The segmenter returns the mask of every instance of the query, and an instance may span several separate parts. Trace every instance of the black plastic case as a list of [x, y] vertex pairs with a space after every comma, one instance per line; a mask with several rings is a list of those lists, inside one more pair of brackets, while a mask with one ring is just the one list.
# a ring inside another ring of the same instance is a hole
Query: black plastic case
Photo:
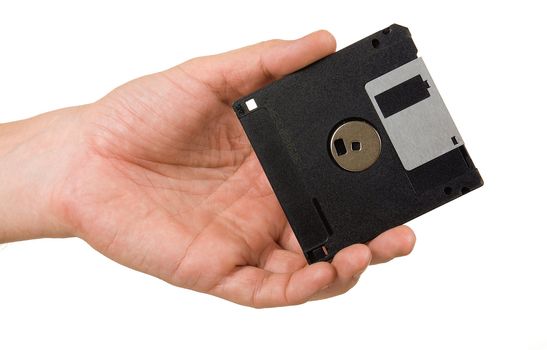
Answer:
[[[365, 243], [386, 230], [404, 223], [481, 186], [483, 182], [464, 145], [442, 155], [410, 171], [405, 169], [364, 87], [366, 83], [417, 58], [417, 50], [406, 27], [393, 25], [352, 45], [235, 102], [233, 107], [253, 147], [309, 263], [331, 259], [342, 248], [358, 242]], [[329, 138], [335, 126], [349, 119], [365, 120], [377, 130], [382, 143], [380, 157], [370, 168], [360, 172], [348, 172], [334, 162], [329, 150]], [[250, 111], [245, 103], [253, 98], [258, 106]]]

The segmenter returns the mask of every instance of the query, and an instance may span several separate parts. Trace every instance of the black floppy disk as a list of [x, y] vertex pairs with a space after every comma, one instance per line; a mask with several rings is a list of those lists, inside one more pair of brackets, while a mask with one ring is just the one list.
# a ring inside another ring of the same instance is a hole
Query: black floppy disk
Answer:
[[252, 145], [309, 263], [331, 259], [342, 248], [358, 242], [366, 243], [387, 229], [397, 226], [482, 186], [483, 182], [468, 153], [461, 137], [422, 59], [417, 57], [417, 51], [408, 29], [394, 24], [270, 85], [235, 102], [233, 107]]

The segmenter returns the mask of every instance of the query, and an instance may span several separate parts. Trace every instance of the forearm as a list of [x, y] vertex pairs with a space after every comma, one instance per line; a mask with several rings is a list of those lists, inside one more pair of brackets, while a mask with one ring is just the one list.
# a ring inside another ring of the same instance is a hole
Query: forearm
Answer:
[[0, 124], [0, 243], [21, 240], [46, 237], [64, 237], [69, 236], [70, 232], [56, 210], [55, 186], [58, 186], [67, 155], [67, 141], [71, 138], [67, 134], [70, 128], [66, 128], [73, 116], [78, 113], [78, 108], [72, 108], [52, 112], [29, 119], [12, 123]]

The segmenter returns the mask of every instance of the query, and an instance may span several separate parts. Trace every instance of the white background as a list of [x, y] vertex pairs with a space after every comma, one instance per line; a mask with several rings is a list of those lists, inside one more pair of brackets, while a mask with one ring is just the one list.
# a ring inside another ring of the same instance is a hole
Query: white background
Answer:
[[284, 349], [547, 349], [547, 233], [545, 219], [547, 188], [545, 181], [547, 56], [545, 51], [547, 11], [540, 6], [541, 2], [389, 1], [357, 2], [229, 1], [215, 3], [204, 1], [129, 1], [125, 3], [112, 1], [14, 1], [0, 4], [0, 122], [24, 118], [60, 107], [91, 102], [127, 80], [172, 66], [194, 56], [219, 52], [271, 38], [294, 38], [320, 28], [328, 29], [337, 37], [340, 49], [395, 22], [408, 26], [486, 184], [483, 188], [411, 222], [419, 238], [412, 256], [368, 269], [355, 289], [340, 297], [296, 307], [256, 310], [176, 287], [113, 263], [77, 239], [29, 241], [0, 246], [0, 349], [107, 349], [172, 349], [197, 348]]

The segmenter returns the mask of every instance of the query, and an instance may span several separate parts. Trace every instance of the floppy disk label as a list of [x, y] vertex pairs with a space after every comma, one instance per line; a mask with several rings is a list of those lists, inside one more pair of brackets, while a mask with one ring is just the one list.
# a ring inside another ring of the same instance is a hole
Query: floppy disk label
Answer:
[[464, 144], [462, 139], [433, 81], [422, 59], [417, 58], [367, 83], [365, 89], [372, 102], [389, 137], [404, 167], [408, 172]]

